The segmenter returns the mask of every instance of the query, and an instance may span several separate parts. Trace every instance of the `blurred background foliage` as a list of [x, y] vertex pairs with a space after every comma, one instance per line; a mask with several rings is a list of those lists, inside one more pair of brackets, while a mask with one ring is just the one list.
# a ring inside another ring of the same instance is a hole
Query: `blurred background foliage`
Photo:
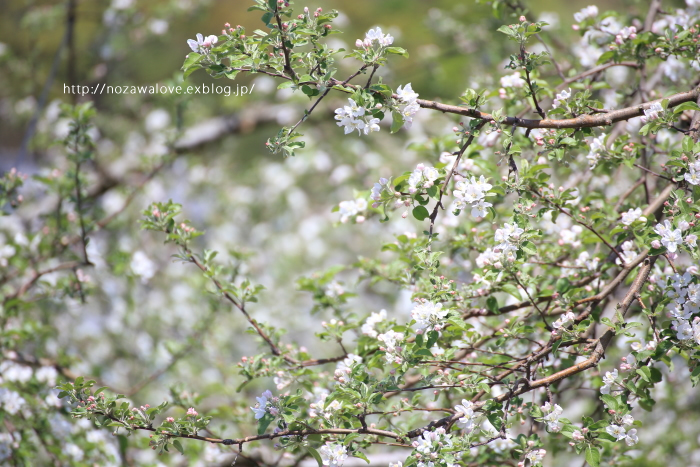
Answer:
[[[199, 33], [216, 35], [226, 21], [253, 30], [261, 26], [257, 12], [247, 13], [248, 0], [186, 0], [38, 1], [3, 0], [0, 7], [0, 171], [15, 167], [25, 173], [50, 177], [55, 169], [66, 171], [67, 162], [62, 148], [54, 144], [64, 133], [68, 123], [59, 116], [58, 103], [92, 100], [98, 112], [95, 121], [96, 162], [86, 169], [93, 186], [105, 193], [92, 208], [97, 218], [119, 211], [150, 169], [166, 157], [167, 163], [107, 229], [92, 234], [89, 252], [95, 267], [87, 271], [91, 294], [83, 304], [65, 276], [49, 275], [32, 308], [25, 311], [18, 339], [34, 345], [37, 357], [47, 357], [129, 394], [135, 402], [156, 405], [169, 396], [170, 384], [180, 383], [176, 392], [199, 393], [199, 404], [230, 423], [214, 427], [231, 438], [250, 421], [251, 394], [273, 386], [246, 388], [244, 396], [235, 391], [243, 382], [235, 367], [240, 358], [257, 352], [256, 338], [245, 334], [246, 322], [206, 291], [209, 287], [189, 266], [171, 262], [174, 250], [155, 235], [140, 231], [139, 214], [150, 202], [171, 199], [184, 205], [184, 213], [207, 234], [199, 239], [199, 247], [220, 249], [223, 262], [268, 288], [252, 311], [255, 317], [287, 330], [287, 339], [327, 353], [329, 344], [314, 339], [311, 334], [322, 331], [320, 322], [335, 317], [331, 309], [311, 316], [312, 297], [297, 290], [296, 279], [338, 264], [352, 264], [360, 255], [390, 261], [394, 257], [378, 250], [395, 233], [414, 232], [421, 227], [411, 220], [336, 226], [337, 218], [331, 207], [354, 196], [354, 189], [368, 189], [381, 176], [399, 175], [419, 162], [438, 162], [440, 138], [448, 138], [456, 120], [422, 111], [412, 130], [391, 136], [385, 131], [370, 138], [344, 137], [330, 115], [341, 99], [328, 100], [302, 129], [308, 147], [291, 160], [269, 154], [263, 144], [281, 125], [296, 121], [310, 102], [300, 92], [292, 96], [265, 76], [241, 76], [235, 83], [196, 73], [187, 79], [193, 84], [256, 85], [254, 92], [247, 96], [109, 95], [78, 96], [64, 93], [64, 85], [141, 85], [181, 83], [180, 66], [189, 49], [185, 41]], [[466, 0], [317, 0], [310, 8], [338, 9], [342, 13], [333, 27], [345, 33], [328, 38], [334, 46], [348, 49], [371, 27], [378, 25], [396, 37], [395, 45], [408, 49], [411, 58], [393, 58], [380, 75], [395, 87], [410, 82], [421, 97], [454, 103], [466, 87], [497, 89], [513, 46], [495, 31], [513, 19], [510, 9], [494, 12], [489, 2]], [[552, 24], [543, 35], [560, 64], [576, 65], [565, 45], [580, 38], [571, 28], [573, 13], [590, 4], [590, 0], [530, 0], [528, 18], [544, 18]], [[357, 320], [382, 307], [396, 313], [408, 314], [410, 294], [387, 283], [372, 284], [357, 282], [357, 274], [347, 270], [339, 279], [348, 292], [363, 292], [351, 302]], [[36, 226], [52, 211], [45, 187], [29, 179], [25, 193], [27, 208], [20, 217], [0, 218], [3, 243], [17, 242], [18, 233], [31, 240]], [[601, 8], [644, 17], [649, 1], [613, 0], [598, 3]], [[655, 449], [688, 458], [697, 441], [689, 428], [687, 438], [674, 443], [666, 438]], [[151, 450], [128, 451], [124, 439], [118, 447], [133, 466], [155, 463]], [[190, 454], [206, 465], [219, 459], [217, 453], [198, 456], [207, 446], [186, 443]], [[659, 431], [683, 420], [674, 415], [658, 418]], [[69, 10], [75, 19], [72, 47], [66, 37]], [[698, 401], [678, 392], [673, 397], [687, 397], [688, 414], [698, 412]], [[682, 7], [682, 1], [664, 1], [664, 8]], [[165, 367], [169, 370], [152, 382], [147, 378]], [[344, 63], [339, 78], [355, 71]], [[180, 351], [184, 355], [171, 367], [167, 366]], [[64, 293], [55, 293], [61, 281], [65, 281]]]

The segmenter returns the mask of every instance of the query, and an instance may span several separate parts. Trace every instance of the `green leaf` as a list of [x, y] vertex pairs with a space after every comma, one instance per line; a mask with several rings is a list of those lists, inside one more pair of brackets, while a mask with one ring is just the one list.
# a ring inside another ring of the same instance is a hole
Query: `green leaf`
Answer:
[[493, 313], [498, 314], [499, 312], [499, 306], [498, 302], [496, 298], [492, 296], [489, 296], [486, 301], [487, 309]]
[[679, 105], [674, 108], [674, 113], [677, 114], [681, 113], [686, 110], [691, 110], [696, 111], [700, 110], [700, 106], [698, 106], [698, 104], [694, 102], [686, 102]]
[[404, 122], [404, 120], [401, 114], [397, 112], [392, 112], [392, 116], [393, 120], [391, 128], [391, 133], [394, 133], [398, 131], [403, 126]]
[[502, 285], [501, 289], [505, 292], [511, 295], [520, 301], [522, 298], [519, 288], [513, 284], [507, 283], [506, 283]]
[[413, 217], [420, 221], [422, 221], [429, 217], [429, 213], [427, 209], [423, 206], [417, 206], [412, 210]]
[[306, 448], [311, 455], [317, 462], [319, 467], [323, 467], [323, 462], [320, 455], [316, 449], [307, 446]]
[[596, 448], [592, 446], [588, 446], [586, 450], [586, 461], [590, 466], [595, 467], [600, 467], [601, 456], [600, 451]]
[[183, 456], [184, 454], [184, 449], [179, 440], [176, 439], [172, 441], [174, 446]]
[[185, 62], [183, 64], [182, 68], [181, 68], [183, 71], [188, 69], [192, 66], [196, 64], [202, 59], [202, 55], [198, 53], [194, 52], [192, 52], [187, 55]]
[[301, 88], [302, 92], [308, 96], [311, 97], [321, 94], [318, 90], [307, 85], [303, 85]]
[[275, 417], [268, 413], [266, 413], [258, 422], [258, 435], [260, 435], [264, 434], [268, 427], [275, 418]]
[[196, 65], [189, 67], [183, 74], [183, 81], [188, 78], [191, 74], [199, 69], [203, 68], [202, 67], [201, 65]]
[[606, 404], [608, 408], [614, 410], [618, 410], [618, 402], [616, 398], [608, 394], [604, 394], [600, 396], [600, 399]]
[[404, 49], [399, 47], [388, 47], [386, 50], [388, 53], [401, 55], [405, 57], [406, 58], [410, 57], [409, 56], [408, 52]]
[[530, 241], [526, 240], [521, 246], [521, 248], [526, 254], [531, 255], [536, 255], [537, 253], [537, 249], [534, 243]]
[[565, 278], [561, 278], [557, 280], [556, 285], [557, 293], [558, 291], [561, 295], [565, 293], [571, 288], [571, 284], [569, 280]]

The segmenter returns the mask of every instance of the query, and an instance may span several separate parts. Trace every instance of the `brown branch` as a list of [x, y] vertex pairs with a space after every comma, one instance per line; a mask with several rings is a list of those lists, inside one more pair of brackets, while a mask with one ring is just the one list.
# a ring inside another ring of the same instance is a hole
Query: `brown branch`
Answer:
[[[584, 115], [574, 118], [557, 120], [551, 119], [535, 120], [512, 117], [506, 117], [499, 123], [532, 129], [539, 128], [551, 128], [555, 129], [574, 128], [586, 128], [611, 125], [614, 123], [644, 115], [644, 110], [648, 109], [655, 103], [659, 103], [665, 99], [669, 100], [669, 109], [686, 102], [694, 101], [700, 97], [700, 86], [690, 91], [682, 92], [662, 99], [658, 99], [634, 106], [611, 111], [605, 114], [591, 115]], [[481, 111], [422, 99], [417, 99], [418, 103], [421, 107], [448, 113], [481, 119], [488, 122], [494, 120], [492, 115]]]

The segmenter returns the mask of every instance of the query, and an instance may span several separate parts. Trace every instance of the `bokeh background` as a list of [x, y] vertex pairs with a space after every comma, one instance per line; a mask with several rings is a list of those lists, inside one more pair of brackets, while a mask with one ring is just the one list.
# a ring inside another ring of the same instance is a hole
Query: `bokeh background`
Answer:
[[[63, 148], [54, 144], [67, 131], [67, 121], [60, 116], [59, 103], [93, 101], [98, 112], [95, 122], [96, 162], [88, 168], [93, 188], [104, 192], [94, 209], [105, 216], [122, 210], [132, 189], [142, 182], [145, 174], [175, 146], [176, 155], [105, 230], [94, 234], [88, 251], [95, 267], [89, 270], [91, 294], [84, 305], [77, 297], [41, 295], [27, 325], [37, 334], [39, 355], [61, 361], [76, 373], [92, 376], [117, 390], [141, 389], [130, 396], [135, 403], [158, 405], [175, 383], [179, 391], [199, 394], [200, 411], [215, 408], [220, 419], [248, 421], [236, 426], [215, 426], [232, 438], [249, 423], [252, 395], [277, 384], [260, 382], [236, 392], [243, 380], [235, 367], [242, 356], [258, 353], [257, 339], [244, 331], [248, 326], [235, 311], [214, 298], [204, 280], [188, 266], [172, 261], [174, 249], [153, 233], [140, 231], [139, 214], [150, 202], [171, 199], [184, 205], [185, 216], [206, 233], [197, 246], [219, 250], [221, 260], [268, 288], [252, 311], [255, 317], [287, 330], [287, 339], [324, 354], [334, 351], [313, 336], [332, 315], [327, 312], [311, 314], [311, 295], [298, 290], [297, 279], [337, 265], [348, 265], [362, 258], [391, 258], [379, 249], [397, 233], [418, 231], [418, 223], [396, 219], [387, 224], [340, 225], [332, 207], [371, 187], [378, 178], [400, 175], [420, 162], [436, 163], [456, 119], [421, 111], [411, 131], [389, 136], [388, 127], [370, 137], [344, 136], [332, 119], [332, 111], [343, 103], [339, 97], [329, 98], [301, 129], [308, 147], [289, 160], [267, 152], [263, 143], [283, 125], [294, 123], [310, 103], [305, 96], [277, 90], [274, 80], [260, 75], [241, 76], [236, 82], [213, 79], [201, 72], [187, 78], [192, 84], [255, 85], [254, 92], [247, 96], [107, 95], [78, 96], [64, 93], [64, 85], [142, 85], [182, 83], [179, 69], [189, 49], [185, 41], [197, 34], [217, 34], [226, 22], [243, 25], [250, 31], [262, 26], [257, 12], [246, 13], [250, 2], [241, 0], [79, 0], [63, 2], [0, 0], [0, 171], [15, 167], [26, 174], [49, 176], [68, 167]], [[328, 37], [331, 46], [349, 49], [371, 27], [380, 26], [395, 37], [395, 45], [408, 49], [411, 58], [393, 57], [379, 75], [394, 87], [410, 82], [421, 97], [454, 103], [466, 87], [495, 90], [514, 46], [495, 30], [512, 18], [500, 16], [487, 2], [448, 0], [317, 0], [297, 7], [337, 9], [342, 13], [333, 26], [344, 33]], [[590, 4], [590, 0], [530, 0], [528, 17], [552, 23], [542, 35], [564, 68], [581, 59], [567, 47], [581, 38], [572, 28], [573, 13]], [[383, 307], [393, 314], [409, 316], [410, 292], [385, 284], [367, 285], [350, 267], [338, 278], [338, 287], [358, 294], [349, 305], [359, 320]], [[683, 428], [684, 419], [692, 425], [698, 418], [661, 410], [655, 429], [660, 433], [674, 426], [679, 439], [660, 438], [653, 459], [662, 459], [665, 452], [698, 465], [697, 426]], [[51, 205], [39, 184], [29, 180], [26, 187], [27, 208], [18, 216], [0, 219], [0, 246], [28, 236]], [[119, 451], [129, 466], [184, 462], [178, 458], [156, 460], [143, 439], [116, 446], [94, 433], [95, 444]], [[214, 465], [231, 459], [214, 448], [187, 443], [193, 465]], [[649, 1], [601, 1], [598, 7], [644, 17]], [[96, 432], [87, 425], [67, 426], [56, 421], [54, 428], [67, 440]], [[691, 413], [699, 409], [696, 397], [679, 392], [669, 395], [670, 406], [682, 401]], [[140, 388], [141, 383], [171, 363], [174, 353], [187, 350], [164, 374]], [[358, 63], [343, 62], [338, 77], [352, 73]], [[664, 9], [684, 6], [682, 1], [664, 1]], [[47, 277], [49, 285], [61, 280], [60, 273]], [[66, 30], [73, 21], [72, 40]]]

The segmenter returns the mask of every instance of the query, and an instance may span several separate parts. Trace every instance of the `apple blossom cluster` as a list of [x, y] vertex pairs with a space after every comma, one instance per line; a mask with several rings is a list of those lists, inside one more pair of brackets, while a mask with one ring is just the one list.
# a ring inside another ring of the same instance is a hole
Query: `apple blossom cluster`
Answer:
[[405, 339], [405, 334], [391, 330], [390, 330], [385, 333], [378, 335], [377, 339], [384, 344], [379, 349], [385, 352], [385, 360], [390, 364], [396, 363], [397, 364], [401, 364], [403, 360], [401, 353], [403, 349], [400, 345]]
[[488, 183], [482, 174], [478, 180], [473, 176], [468, 179], [458, 181], [453, 192], [455, 198], [452, 208], [456, 215], [469, 206], [471, 207], [471, 215], [476, 218], [484, 218], [488, 213], [488, 208], [494, 205], [485, 201], [486, 194], [493, 186]]
[[381, 119], [373, 117], [370, 110], [358, 104], [353, 98], [348, 98], [348, 105], [342, 107], [335, 110], [335, 117], [338, 126], [343, 127], [345, 135], [357, 130], [359, 135], [363, 134], [368, 135], [372, 132], [376, 131], [380, 131], [379, 123]]
[[524, 229], [520, 228], [516, 223], [509, 224], [505, 222], [503, 228], [497, 229], [495, 233], [495, 241], [499, 244], [494, 248], [494, 252], [499, 253], [505, 256], [507, 261], [511, 262], [515, 260], [515, 255], [514, 253], [517, 249], [517, 241], [524, 232]]
[[635, 26], [630, 26], [628, 27], [623, 27], [618, 33], [615, 37], [616, 44], [621, 45], [623, 44], [625, 40], [630, 39], [635, 39], [637, 35], [637, 30]]
[[409, 129], [412, 125], [414, 115], [421, 109], [417, 102], [418, 94], [412, 90], [411, 82], [403, 86], [405, 87], [399, 86], [396, 92], [398, 98], [394, 103], [394, 107], [402, 117], [404, 122], [404, 128]]
[[574, 264], [578, 267], [585, 268], [589, 271], [596, 271], [600, 260], [597, 256], [592, 259], [590, 259], [590, 254], [586, 251], [582, 251], [579, 255]]
[[696, 160], [695, 162], [689, 163], [689, 167], [688, 172], [685, 173], [684, 178], [686, 182], [690, 184], [695, 186], [700, 185], [700, 160]]
[[681, 275], [677, 273], [671, 276], [671, 285], [667, 291], [667, 296], [673, 299], [670, 305], [670, 315], [673, 319], [672, 324], [672, 329], [676, 332], [678, 340], [693, 340], [700, 345], [700, 320], [697, 316], [691, 321], [694, 315], [700, 313], [700, 284], [691, 283], [692, 277], [688, 271]]
[[629, 371], [633, 369], [637, 366], [637, 361], [635, 357], [632, 353], [631, 353], [626, 356], [621, 358], [622, 362], [623, 362], [620, 366], [620, 370], [623, 371]]
[[551, 405], [548, 401], [541, 408], [544, 414], [542, 421], [547, 423], [547, 427], [549, 431], [554, 432], [558, 432], [561, 430], [562, 426], [559, 420], [563, 412], [562, 407], [557, 404]]
[[414, 308], [411, 313], [412, 318], [416, 321], [414, 329], [419, 334], [432, 330], [439, 331], [441, 328], [441, 320], [445, 318], [449, 312], [449, 310], [443, 309], [443, 303], [436, 303], [422, 299]]
[[362, 333], [370, 337], [375, 338], [378, 336], [378, 332], [376, 331], [375, 326], [379, 323], [385, 321], [387, 318], [387, 311], [383, 309], [378, 313], [373, 312], [367, 319], [361, 328]]
[[210, 35], [204, 38], [203, 35], [198, 33], [196, 36], [197, 40], [189, 39], [188, 38], [187, 43], [193, 52], [201, 53], [205, 54], [208, 53], [212, 46], [218, 42], [218, 37], [214, 35]]
[[475, 425], [476, 414], [473, 409], [474, 404], [470, 400], [463, 399], [461, 405], [456, 405], [454, 409], [455, 409], [456, 413], [462, 415], [457, 421], [457, 425], [468, 432], [474, 429]]
[[586, 157], [592, 170], [594, 168], [595, 168], [600, 159], [600, 152], [606, 149], [605, 143], [606, 133], [601, 133], [598, 137], [594, 137], [590, 143], [590, 148], [589, 153]]
[[633, 241], [626, 241], [621, 245], [622, 251], [620, 252], [620, 256], [616, 260], [616, 264], [621, 266], [628, 264], [632, 263], [636, 258], [638, 254], [634, 249], [635, 246]]
[[438, 465], [446, 465], [446, 467], [452, 467], [453, 464], [445, 463], [440, 457], [439, 453], [442, 448], [448, 448], [452, 446], [452, 441], [451, 436], [444, 428], [440, 427], [434, 431], [425, 431], [420, 438], [412, 443], [416, 451], [415, 455], [417, 462], [417, 467], [434, 467]]
[[516, 72], [511, 75], [507, 75], [500, 78], [500, 83], [503, 88], [522, 88], [527, 82], [521, 77], [519, 72]]
[[644, 116], [640, 117], [640, 119], [643, 123], [647, 123], [649, 121], [655, 120], [659, 118], [659, 112], [663, 112], [663, 108], [660, 102], [655, 102], [649, 108], [644, 110]]
[[347, 223], [353, 217], [358, 224], [364, 222], [365, 218], [362, 214], [367, 210], [368, 204], [367, 200], [363, 198], [358, 198], [354, 200], [343, 201], [339, 203], [340, 221], [342, 223]]
[[26, 400], [18, 393], [14, 391], [4, 388], [0, 388], [0, 407], [6, 412], [11, 415], [17, 414], [26, 404]]
[[389, 185], [389, 180], [383, 177], [378, 180], [378, 182], [374, 184], [373, 189], [372, 187], [370, 198], [376, 202], [371, 206], [375, 208], [379, 207], [379, 202], [383, 199], [382, 195], [385, 191], [393, 194]]
[[564, 314], [551, 325], [553, 329], [552, 334], [557, 335], [561, 333], [568, 325], [574, 322], [576, 315], [572, 312], [567, 312]]
[[340, 467], [348, 457], [346, 448], [343, 444], [337, 443], [327, 443], [318, 450], [321, 457], [323, 466], [334, 467]]
[[[633, 446], [638, 443], [637, 429], [630, 429], [628, 432], [623, 426], [612, 424], [606, 427], [606, 432], [612, 436], [618, 441], [623, 441], [629, 446]], [[626, 426], [630, 426], [634, 422], [634, 418], [628, 414], [622, 417], [622, 424]]]
[[[372, 114], [373, 109], [368, 108], [359, 104], [354, 98], [348, 98], [348, 104], [335, 110], [335, 118], [337, 126], [344, 127], [344, 133], [347, 135], [357, 130], [359, 135], [368, 135], [373, 132], [381, 130], [379, 124], [381, 120]], [[420, 108], [417, 102], [418, 94], [413, 91], [410, 83], [404, 86], [399, 86], [396, 92], [397, 98], [392, 99], [391, 108], [401, 115], [406, 129], [410, 128], [412, 124], [413, 118]], [[375, 109], [382, 109], [382, 104], [377, 104]]]
[[326, 400], [330, 393], [327, 389], [315, 386], [313, 388], [313, 393], [307, 393], [310, 398], [315, 398], [317, 401], [309, 403], [309, 407], [308, 416], [311, 418], [315, 418], [320, 415], [326, 418], [328, 414], [323, 412]]
[[613, 389], [617, 386], [621, 386], [618, 370], [615, 369], [611, 372], [606, 372], [602, 379], [603, 379], [604, 386], [600, 390], [601, 394], [608, 394], [617, 395], [621, 393], [621, 390]]
[[621, 221], [625, 226], [629, 226], [633, 224], [638, 221], [644, 223], [648, 220], [642, 215], [643, 211], [639, 207], [634, 209], [630, 208], [629, 210], [621, 215]]
[[352, 368], [356, 365], [362, 363], [363, 360], [362, 357], [352, 353], [348, 354], [346, 358], [338, 363], [335, 370], [334, 375], [334, 379], [341, 384], [348, 382], [346, 377], [352, 373]]
[[[256, 398], [257, 402], [255, 407], [250, 407], [255, 415], [255, 419], [258, 420], [264, 417], [266, 413], [272, 413], [268, 409], [268, 405], [269, 399], [273, 398], [271, 391], [267, 390], [262, 393], [262, 395]], [[270, 406], [269, 409], [273, 409]], [[190, 413], [188, 410], [188, 416]]]
[[435, 168], [421, 163], [416, 166], [416, 169], [411, 174], [408, 180], [409, 193], [413, 194], [424, 188], [426, 189], [432, 187], [437, 179], [440, 177], [440, 172]]
[[594, 5], [591, 5], [584, 8], [578, 12], [573, 15], [576, 22], [580, 23], [584, 21], [589, 18], [595, 18], [599, 12], [598, 7]]
[[567, 99], [571, 97], [571, 88], [567, 89], [569, 90], [563, 90], [555, 96], [555, 99], [553, 100], [552, 107], [556, 109], [557, 108], [561, 105], [562, 105], [562, 102], [567, 100]]
[[361, 48], [367, 49], [376, 45], [380, 47], [387, 47], [393, 43], [394, 39], [390, 34], [384, 34], [379, 26], [378, 28], [371, 29], [367, 32], [364, 40], [357, 39], [355, 43], [356, 47]]
[[[547, 451], [544, 449], [538, 449], [530, 451], [526, 454], [525, 458], [530, 461], [530, 466], [540, 465], [545, 456]], [[522, 462], [517, 464], [519, 467], [523, 467]]]
[[681, 221], [678, 227], [674, 228], [671, 222], [667, 218], [662, 225], [661, 222], [654, 227], [654, 232], [661, 236], [661, 240], [653, 240], [651, 244], [653, 248], [665, 247], [670, 253], [675, 253], [678, 249], [678, 247], [684, 243], [689, 247], [696, 248], [697, 235], [693, 234], [687, 234], [684, 240], [682, 231], [689, 229], [689, 223], [686, 221]]

